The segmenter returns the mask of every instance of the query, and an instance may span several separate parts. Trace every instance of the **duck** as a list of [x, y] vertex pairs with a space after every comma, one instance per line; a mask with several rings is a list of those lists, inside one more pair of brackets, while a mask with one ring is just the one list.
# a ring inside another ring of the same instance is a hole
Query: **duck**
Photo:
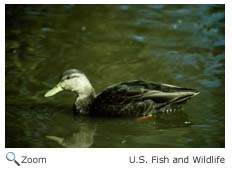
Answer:
[[134, 80], [113, 84], [97, 94], [94, 89], [90, 82], [86, 76], [83, 72], [77, 69], [69, 69], [64, 71], [57, 85], [47, 92], [45, 93], [44, 97], [49, 97], [53, 96], [58, 93], [65, 90], [73, 92], [77, 94], [77, 97], [74, 104], [74, 108], [75, 112], [81, 115], [88, 115], [98, 117], [137, 117], [148, 116], [160, 113], [161, 112], [175, 111], [176, 110], [193, 97], [199, 94], [200, 92], [194, 89], [176, 86], [174, 85], [141, 80]]

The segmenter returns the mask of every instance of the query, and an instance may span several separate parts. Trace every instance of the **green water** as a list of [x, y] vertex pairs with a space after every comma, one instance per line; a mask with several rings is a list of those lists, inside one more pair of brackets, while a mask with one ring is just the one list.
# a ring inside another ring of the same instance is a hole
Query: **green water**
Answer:
[[[225, 44], [224, 5], [6, 5], [6, 64], [5, 68], [6, 76], [6, 147], [225, 147], [225, 139]], [[77, 68], [84, 71], [97, 92], [114, 83], [136, 79], [167, 83], [195, 89], [202, 92], [185, 105], [183, 111], [163, 115], [146, 120], [130, 119], [107, 119], [84, 117], [73, 118], [72, 105], [76, 96], [70, 92], [64, 92], [50, 98], [43, 98], [44, 94], [57, 83], [63, 71], [70, 68]]]

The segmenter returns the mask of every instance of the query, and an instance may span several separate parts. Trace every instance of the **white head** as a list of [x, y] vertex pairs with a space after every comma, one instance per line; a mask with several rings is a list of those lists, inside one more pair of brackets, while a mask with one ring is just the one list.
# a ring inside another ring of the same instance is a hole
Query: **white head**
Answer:
[[94, 93], [94, 90], [86, 76], [80, 71], [76, 69], [69, 69], [64, 72], [59, 83], [45, 94], [45, 97], [48, 97], [52, 96], [61, 91], [66, 90], [77, 92], [79, 95], [79, 97], [84, 97], [89, 96], [89, 95]]

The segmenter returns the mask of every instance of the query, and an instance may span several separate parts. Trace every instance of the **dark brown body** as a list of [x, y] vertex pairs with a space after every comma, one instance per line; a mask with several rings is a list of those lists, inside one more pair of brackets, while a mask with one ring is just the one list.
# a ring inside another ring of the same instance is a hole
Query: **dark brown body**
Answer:
[[184, 103], [191, 98], [199, 93], [198, 91], [191, 89], [184, 88], [165, 84], [160, 84], [152, 82], [142, 81], [133, 81], [125, 82], [114, 85], [107, 88], [99, 94], [98, 94], [96, 98], [93, 98], [89, 105], [89, 113], [91, 116], [110, 117], [120, 117], [141, 116], [160, 112], [166, 109], [172, 109], [179, 106]]

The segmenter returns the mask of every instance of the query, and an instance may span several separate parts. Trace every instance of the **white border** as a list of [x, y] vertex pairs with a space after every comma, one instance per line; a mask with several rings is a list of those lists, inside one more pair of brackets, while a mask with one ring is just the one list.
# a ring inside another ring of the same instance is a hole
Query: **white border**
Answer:
[[[0, 75], [2, 83], [0, 83], [1, 91], [0, 131], [1, 137], [0, 146], [0, 164], [2, 168], [18, 167], [12, 162], [8, 162], [5, 158], [5, 154], [9, 151], [14, 151], [17, 156], [23, 155], [47, 157], [49, 162], [45, 165], [41, 164], [35, 165], [25, 165], [20, 167], [29, 168], [49, 168], [57, 167], [62, 168], [66, 167], [71, 168], [108, 168], [112, 169], [125, 168], [180, 168], [231, 168], [232, 164], [232, 138], [231, 134], [232, 124], [232, 110], [231, 105], [232, 83], [231, 79], [232, 57], [231, 47], [232, 41], [232, 28], [231, 24], [232, 8], [232, 3], [228, 0], [193, 0], [189, 1], [179, 0], [175, 1], [171, 0], [158, 0], [154, 1], [148, 0], [129, 0], [125, 1], [111, 0], [109, 1], [105, 0], [98, 3], [104, 4], [124, 3], [129, 4], [142, 4], [146, 3], [151, 4], [186, 4], [187, 1], [190, 4], [226, 4], [225, 12], [226, 24], [225, 38], [226, 38], [225, 58], [226, 62], [225, 79], [226, 94], [225, 111], [226, 111], [225, 118], [226, 138], [225, 143], [226, 148], [152, 148], [142, 149], [134, 148], [122, 149], [124, 148], [106, 149], [101, 148], [95, 149], [56, 149], [58, 148], [50, 149], [35, 149], [31, 148], [7, 149], [5, 147], [5, 29], [4, 25], [5, 15], [5, 4], [13, 4], [17, 3], [24, 4], [48, 4], [52, 3], [65, 4], [73, 3], [86, 4], [97, 3], [96, 1], [92, 0], [39, 0], [35, 1], [29, 0], [23, 0], [19, 1], [15, 0], [2, 0], [0, 8], [0, 15], [1, 25], [0, 29], [1, 35], [0, 47], [1, 55], [0, 66], [1, 68]], [[198, 165], [172, 165], [168, 164], [164, 165], [148, 164], [129, 164], [128, 159], [130, 155], [144, 155], [148, 157], [152, 155], [158, 155], [160, 156], [165, 155], [170, 157], [175, 156], [198, 155], [218, 155], [226, 157], [226, 163], [222, 165], [206, 165], [202, 164]]]

